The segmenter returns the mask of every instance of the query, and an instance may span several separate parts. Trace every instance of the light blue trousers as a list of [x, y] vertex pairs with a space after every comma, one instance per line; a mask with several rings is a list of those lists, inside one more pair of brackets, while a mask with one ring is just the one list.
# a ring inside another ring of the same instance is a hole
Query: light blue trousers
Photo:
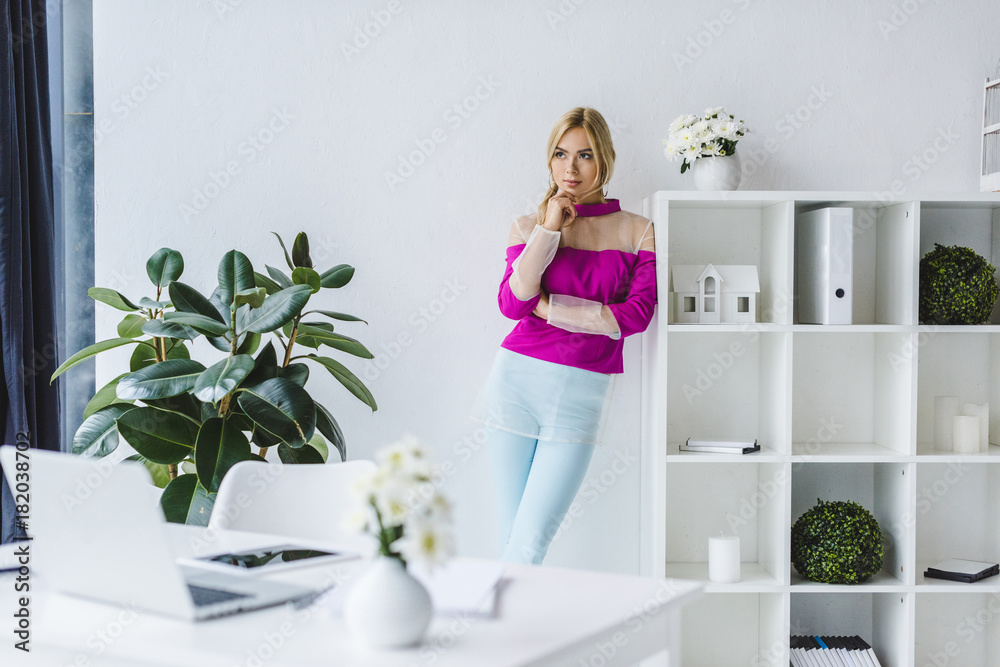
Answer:
[[494, 428], [487, 427], [489, 438], [488, 446], [493, 472], [494, 485], [498, 501], [500, 561], [539, 564], [544, 558], [549, 546], [581, 485], [594, 452], [593, 444], [541, 441]]

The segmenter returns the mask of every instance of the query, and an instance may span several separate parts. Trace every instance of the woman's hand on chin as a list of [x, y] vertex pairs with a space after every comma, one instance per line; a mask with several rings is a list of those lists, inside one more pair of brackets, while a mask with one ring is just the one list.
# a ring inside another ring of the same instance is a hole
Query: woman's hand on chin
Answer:
[[575, 197], [570, 193], [560, 190], [556, 194], [551, 197], [548, 203], [544, 222], [542, 226], [551, 231], [559, 231], [564, 226], [572, 222], [577, 215], [575, 207]]

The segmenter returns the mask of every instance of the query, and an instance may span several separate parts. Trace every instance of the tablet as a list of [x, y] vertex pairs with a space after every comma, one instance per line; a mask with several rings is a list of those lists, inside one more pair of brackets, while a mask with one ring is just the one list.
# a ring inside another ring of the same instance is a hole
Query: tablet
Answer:
[[339, 550], [313, 548], [307, 545], [283, 544], [253, 549], [249, 549], [190, 559], [182, 559], [183, 564], [220, 571], [249, 574], [267, 574], [306, 566], [323, 565], [359, 557], [359, 553]]

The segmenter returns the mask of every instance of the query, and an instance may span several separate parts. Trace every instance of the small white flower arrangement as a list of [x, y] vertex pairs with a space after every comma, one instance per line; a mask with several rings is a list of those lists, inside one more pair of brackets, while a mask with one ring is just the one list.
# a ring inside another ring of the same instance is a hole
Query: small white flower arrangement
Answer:
[[356, 480], [352, 491], [359, 504], [345, 518], [345, 528], [354, 532], [370, 534], [377, 540], [379, 555], [398, 559], [404, 564], [413, 561], [423, 561], [429, 569], [442, 564], [454, 554], [454, 545], [450, 529], [451, 515], [451, 504], [439, 491], [433, 481], [434, 466], [428, 461], [424, 448], [416, 438], [408, 436], [398, 442], [388, 445], [377, 453], [378, 469]]
[[664, 155], [671, 160], [683, 159], [681, 170], [682, 174], [693, 165], [695, 160], [702, 157], [725, 156], [733, 155], [738, 141], [749, 130], [744, 121], [738, 120], [721, 107], [707, 108], [702, 118], [691, 114], [682, 115], [675, 119], [669, 127], [669, 138], [664, 141]]

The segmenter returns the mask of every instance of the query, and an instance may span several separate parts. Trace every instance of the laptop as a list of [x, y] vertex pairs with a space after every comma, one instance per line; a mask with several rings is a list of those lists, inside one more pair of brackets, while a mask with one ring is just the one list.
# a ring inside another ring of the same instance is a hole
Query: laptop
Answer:
[[31, 565], [51, 590], [118, 605], [126, 605], [189, 620], [203, 620], [276, 605], [309, 596], [314, 590], [292, 584], [204, 570], [182, 568], [174, 559], [162, 511], [149, 500], [150, 475], [143, 465], [127, 461], [112, 465], [103, 460], [34, 449], [19, 453], [12, 445], [0, 447], [0, 464], [12, 490], [17, 489], [17, 464], [29, 456], [27, 471], [30, 477], [30, 506], [26, 525], [31, 539]]

